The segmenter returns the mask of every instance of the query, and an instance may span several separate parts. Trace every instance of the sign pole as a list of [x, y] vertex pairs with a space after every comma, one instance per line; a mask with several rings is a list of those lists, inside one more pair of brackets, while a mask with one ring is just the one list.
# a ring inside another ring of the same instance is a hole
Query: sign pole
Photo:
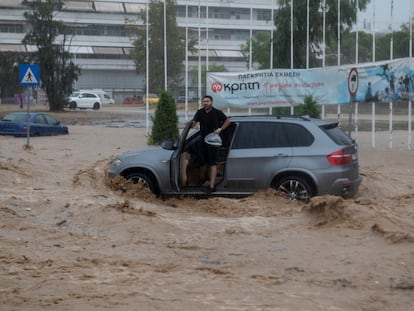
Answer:
[[354, 108], [353, 105], [354, 101], [353, 99], [353, 95], [350, 99], [349, 116], [349, 122], [348, 122], [349, 124], [348, 135], [351, 136], [352, 120], [352, 112]]
[[30, 101], [26, 100], [27, 110], [27, 115], [26, 119], [27, 125], [26, 123], [27, 131], [27, 146], [30, 146], [30, 107], [29, 102]]

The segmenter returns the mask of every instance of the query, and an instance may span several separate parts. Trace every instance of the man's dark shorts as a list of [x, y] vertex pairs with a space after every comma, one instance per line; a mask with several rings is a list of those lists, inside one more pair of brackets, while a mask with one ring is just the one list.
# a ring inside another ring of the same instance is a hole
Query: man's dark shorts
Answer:
[[214, 146], [208, 144], [204, 142], [202, 142], [201, 145], [201, 149], [202, 156], [201, 154], [202, 159], [202, 163], [207, 165], [209, 166], [213, 165], [217, 165], [217, 158], [218, 148]]

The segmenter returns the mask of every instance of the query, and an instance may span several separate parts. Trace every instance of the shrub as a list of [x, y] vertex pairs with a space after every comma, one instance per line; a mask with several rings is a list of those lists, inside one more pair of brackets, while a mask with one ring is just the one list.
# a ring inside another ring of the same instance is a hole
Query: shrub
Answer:
[[304, 101], [304, 103], [298, 106], [297, 107], [298, 114], [303, 115], [308, 115], [311, 117], [316, 118], [320, 118], [321, 111], [320, 107], [311, 95], [309, 96], [305, 96]]
[[148, 144], [159, 144], [163, 141], [167, 139], [177, 140], [179, 135], [178, 124], [178, 114], [177, 116], [175, 101], [172, 95], [166, 91], [162, 91], [160, 95], [160, 99], [157, 105], [155, 112], [154, 117], [152, 117], [153, 125], [151, 133], [148, 139]]
[[290, 115], [290, 112], [291, 108], [289, 107], [273, 107], [272, 110], [272, 115]]

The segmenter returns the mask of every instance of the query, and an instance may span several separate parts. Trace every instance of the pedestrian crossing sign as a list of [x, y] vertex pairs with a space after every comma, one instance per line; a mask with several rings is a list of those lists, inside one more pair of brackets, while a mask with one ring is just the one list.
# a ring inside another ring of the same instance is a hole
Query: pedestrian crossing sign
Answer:
[[40, 84], [39, 69], [39, 65], [37, 64], [19, 64], [19, 77], [20, 85], [23, 86], [39, 86]]

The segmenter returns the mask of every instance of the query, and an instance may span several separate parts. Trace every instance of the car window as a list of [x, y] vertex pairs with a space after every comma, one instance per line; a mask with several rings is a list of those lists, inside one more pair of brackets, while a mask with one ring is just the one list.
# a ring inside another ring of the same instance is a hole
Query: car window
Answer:
[[46, 124], [46, 120], [44, 119], [43, 115], [39, 114], [37, 116], [36, 114], [35, 121], [34, 123], [39, 124]]
[[263, 148], [284, 147], [288, 146], [287, 139], [286, 135], [281, 134], [283, 133], [282, 128], [280, 123], [272, 122], [243, 122], [239, 125], [233, 145], [233, 149], [256, 148]]
[[60, 122], [56, 120], [56, 119], [49, 115], [44, 115], [45, 118], [47, 123], [48, 124], [52, 125], [57, 124]]
[[239, 125], [233, 144], [233, 149], [256, 148], [273, 148], [307, 146], [312, 145], [314, 138], [306, 128], [296, 124], [277, 122], [241, 122]]
[[286, 123], [284, 123], [283, 126], [285, 130], [285, 132], [288, 138], [288, 141], [289, 147], [304, 147], [312, 145], [314, 141], [314, 136], [304, 127], [298, 124]]
[[341, 145], [345, 145], [349, 146], [354, 144], [353, 139], [340, 128], [336, 124], [332, 124], [330, 125], [322, 126], [320, 127], [336, 144]]

